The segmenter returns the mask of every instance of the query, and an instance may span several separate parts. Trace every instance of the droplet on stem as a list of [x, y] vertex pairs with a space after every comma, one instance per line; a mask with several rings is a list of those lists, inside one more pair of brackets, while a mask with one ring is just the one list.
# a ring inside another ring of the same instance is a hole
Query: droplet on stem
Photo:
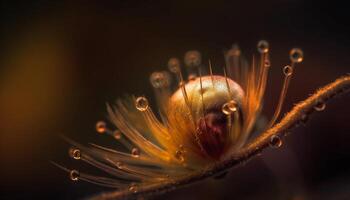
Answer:
[[288, 65], [283, 68], [283, 73], [287, 76], [288, 76], [292, 75], [293, 71], [292, 67]]
[[282, 143], [282, 139], [278, 136], [276, 135], [272, 135], [274, 136], [271, 136], [270, 141], [270, 143], [269, 143], [271, 147], [277, 148], [281, 147], [283, 142]]
[[175, 58], [170, 58], [168, 62], [168, 67], [169, 71], [176, 74], [180, 72], [180, 63], [179, 59]]
[[184, 62], [186, 66], [191, 67], [196, 67], [200, 65], [201, 63], [201, 55], [199, 51], [193, 50], [191, 51], [186, 52], [184, 59]]
[[103, 121], [98, 121], [96, 124], [96, 130], [98, 133], [102, 133], [106, 132], [107, 127], [106, 129], [106, 123]]
[[163, 72], [153, 72], [150, 77], [150, 81], [152, 86], [155, 88], [163, 88], [169, 86], [169, 81], [170, 83], [169, 77], [170, 76], [168, 76]]
[[74, 181], [78, 181], [80, 176], [80, 175], [79, 171], [75, 170], [71, 170], [69, 174], [71, 180]]
[[144, 97], [138, 97], [136, 100], [135, 105], [138, 110], [142, 112], [146, 111], [147, 110], [149, 105], [148, 104], [148, 100]]
[[69, 151], [69, 154], [72, 158], [76, 160], [80, 160], [81, 158], [81, 151], [80, 150], [75, 148], [71, 148]]
[[119, 130], [115, 130], [113, 133], [113, 137], [118, 140], [122, 137], [122, 134]]
[[326, 104], [322, 101], [318, 101], [316, 105], [314, 107], [315, 110], [318, 111], [322, 111], [326, 108]]
[[131, 155], [136, 158], [138, 158], [140, 156], [140, 152], [138, 148], [133, 148], [131, 152]]
[[290, 60], [294, 63], [301, 63], [303, 60], [303, 51], [301, 49], [297, 48], [293, 48], [290, 52]]
[[183, 151], [179, 150], [178, 149], [175, 153], [175, 158], [178, 159], [182, 164], [185, 160], [184, 155], [183, 156]]
[[260, 40], [257, 45], [257, 48], [260, 53], [268, 53], [269, 49], [269, 43], [265, 40]]
[[136, 184], [135, 183], [131, 183], [133, 184], [130, 184], [129, 189], [129, 191], [133, 193], [137, 193], [138, 189]]
[[237, 111], [237, 105], [235, 101], [233, 100], [230, 101], [226, 103], [222, 106], [222, 112], [226, 115], [231, 115], [232, 113]]

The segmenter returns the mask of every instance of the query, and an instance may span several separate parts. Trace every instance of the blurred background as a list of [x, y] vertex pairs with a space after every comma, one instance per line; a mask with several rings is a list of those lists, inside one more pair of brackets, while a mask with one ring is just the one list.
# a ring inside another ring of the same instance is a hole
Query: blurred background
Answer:
[[[257, 40], [264, 39], [270, 41], [272, 65], [265, 102], [264, 113], [270, 117], [276, 105], [283, 78], [282, 67], [289, 63], [288, 52], [293, 47], [302, 47], [306, 60], [296, 68], [283, 112], [287, 111], [297, 102], [304, 99], [319, 87], [350, 71], [350, 16], [346, 2], [338, 0], [330, 1], [277, 0], [271, 1], [164, 1], [160, 3], [152, 0], [139, 1], [45, 1], [41, 0], [23, 1], [1, 0], [0, 115], [0, 139], [1, 171], [0, 199], [79, 199], [108, 189], [82, 182], [71, 182], [66, 173], [50, 164], [50, 159], [71, 168], [80, 169], [81, 163], [70, 159], [67, 153], [68, 144], [58, 137], [61, 133], [82, 143], [92, 142], [108, 146], [117, 145], [111, 138], [95, 133], [95, 121], [106, 118], [105, 104], [125, 94], [145, 95], [151, 99], [153, 94], [148, 78], [152, 71], [166, 69], [167, 60], [172, 56], [182, 57], [187, 50], [196, 49], [202, 52], [204, 61], [210, 58], [218, 70], [224, 64], [223, 51], [237, 42], [248, 59], [255, 52]], [[233, 170], [223, 179], [218, 180], [210, 179], [156, 198], [161, 199], [285, 199], [296, 200], [319, 199], [350, 199], [350, 94], [329, 102], [325, 111], [313, 114], [306, 127], [297, 128], [284, 140], [281, 148], [268, 150], [244, 166]]]

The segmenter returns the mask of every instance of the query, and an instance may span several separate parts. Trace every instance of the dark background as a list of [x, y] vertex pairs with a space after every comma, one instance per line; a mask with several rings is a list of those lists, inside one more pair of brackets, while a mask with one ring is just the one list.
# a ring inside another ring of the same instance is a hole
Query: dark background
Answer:
[[[262, 38], [270, 41], [272, 65], [265, 103], [265, 114], [270, 117], [276, 105], [283, 75], [280, 68], [289, 63], [288, 54], [291, 47], [301, 47], [305, 54], [305, 62], [297, 66], [290, 88], [284, 110], [289, 110], [293, 104], [305, 98], [317, 88], [350, 71], [350, 13], [345, 1], [313, 1], [291, 0], [259, 1], [165, 1], [161, 3], [152, 0], [140, 1], [15, 1], [1, 1], [0, 116], [1, 170], [0, 199], [75, 199], [88, 196], [107, 189], [81, 182], [74, 183], [69, 180], [67, 174], [50, 164], [50, 159], [71, 168], [80, 168], [81, 164], [68, 158], [67, 150], [68, 145], [57, 136], [63, 134], [82, 143], [93, 142], [109, 146], [117, 145], [109, 137], [98, 135], [94, 130], [95, 121], [105, 118], [105, 102], [110, 102], [126, 93], [152, 97], [152, 90], [148, 83], [148, 78], [152, 71], [165, 69], [167, 61], [172, 56], [182, 57], [187, 50], [196, 49], [201, 51], [205, 60], [210, 58], [217, 67], [223, 65], [223, 51], [237, 41], [248, 58], [256, 51], [256, 42]], [[330, 102], [322, 113], [315, 113], [306, 126], [297, 129], [285, 139], [281, 148], [268, 150], [244, 166], [233, 170], [224, 180], [207, 180], [189, 187], [161, 196], [156, 199], [285, 199], [297, 200], [314, 199], [350, 199], [350, 117], [349, 94]]]

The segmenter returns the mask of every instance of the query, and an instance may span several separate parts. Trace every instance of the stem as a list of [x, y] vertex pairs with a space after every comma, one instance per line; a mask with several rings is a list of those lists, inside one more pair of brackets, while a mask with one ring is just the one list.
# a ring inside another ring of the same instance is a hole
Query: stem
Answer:
[[256, 138], [250, 143], [244, 147], [238, 152], [226, 159], [220, 162], [199, 171], [178, 179], [172, 182], [161, 183], [140, 187], [136, 193], [127, 189], [110, 192], [105, 192], [89, 198], [95, 200], [120, 199], [145, 197], [162, 194], [204, 179], [216, 175], [229, 169], [237, 166], [241, 163], [246, 162], [266, 148], [270, 146], [270, 137], [275, 136], [284, 137], [288, 131], [297, 125], [305, 119], [305, 117], [313, 112], [315, 107], [320, 103], [325, 103], [339, 94], [349, 92], [350, 86], [350, 74], [340, 78], [316, 91], [313, 95], [295, 105], [290, 112], [286, 114], [282, 120]]

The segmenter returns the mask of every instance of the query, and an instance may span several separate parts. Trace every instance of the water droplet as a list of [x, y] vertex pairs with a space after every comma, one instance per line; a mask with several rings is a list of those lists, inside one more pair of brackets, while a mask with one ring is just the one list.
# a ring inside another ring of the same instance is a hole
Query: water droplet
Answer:
[[74, 181], [78, 181], [80, 176], [80, 175], [79, 171], [75, 170], [71, 170], [69, 174], [71, 180]]
[[129, 189], [129, 191], [133, 193], [137, 193], [138, 189], [137, 185], [135, 183], [131, 183], [133, 184], [130, 184]]
[[183, 156], [183, 151], [179, 150], [178, 149], [175, 153], [175, 158], [178, 159], [182, 164], [185, 160], [184, 155]]
[[292, 75], [293, 71], [293, 68], [290, 66], [288, 65], [283, 68], [283, 73], [287, 76], [288, 76]]
[[170, 58], [168, 62], [168, 68], [170, 72], [175, 73], [176, 73], [176, 74], [180, 72], [180, 63], [179, 59], [175, 58]]
[[147, 110], [148, 108], [148, 100], [144, 97], [138, 97], [136, 100], [136, 101], [135, 105], [138, 110], [143, 112]]
[[268, 60], [265, 60], [264, 66], [266, 67], [270, 67], [271, 65], [271, 64], [270, 60], [266, 59]]
[[191, 51], [186, 52], [184, 59], [184, 62], [186, 66], [191, 67], [196, 67], [200, 65], [201, 63], [201, 55], [199, 51], [193, 50]]
[[119, 130], [115, 130], [113, 133], [113, 137], [118, 140], [122, 137], [122, 134]]
[[303, 51], [301, 49], [297, 48], [293, 48], [290, 52], [290, 60], [294, 63], [301, 63], [303, 60]]
[[233, 100], [230, 101], [226, 103], [222, 106], [222, 112], [226, 115], [231, 115], [232, 113], [237, 111], [237, 105], [235, 101]]
[[266, 40], [262, 40], [258, 42], [257, 47], [258, 51], [261, 53], [267, 53], [269, 50], [269, 44]]
[[118, 161], [117, 163], [116, 161], [116, 166], [118, 169], [122, 169], [124, 165], [123, 163]]
[[170, 78], [165, 73], [161, 72], [155, 72], [151, 74], [150, 79], [151, 85], [155, 88], [163, 88], [169, 86]]
[[136, 158], [138, 158], [140, 156], [140, 152], [138, 148], [133, 148], [131, 152], [131, 155]]
[[319, 101], [314, 107], [315, 110], [317, 111], [321, 111], [325, 110], [326, 106], [326, 105], [323, 101]]
[[98, 121], [96, 124], [96, 130], [98, 133], [102, 133], [106, 132], [107, 127], [106, 129], [106, 123], [103, 121]]
[[81, 151], [80, 150], [75, 148], [71, 148], [69, 151], [70, 156], [74, 159], [76, 160], [80, 160], [81, 158]]
[[280, 137], [276, 135], [272, 135], [274, 136], [271, 136], [270, 141], [270, 146], [276, 148], [281, 147], [283, 142], [282, 141]]

